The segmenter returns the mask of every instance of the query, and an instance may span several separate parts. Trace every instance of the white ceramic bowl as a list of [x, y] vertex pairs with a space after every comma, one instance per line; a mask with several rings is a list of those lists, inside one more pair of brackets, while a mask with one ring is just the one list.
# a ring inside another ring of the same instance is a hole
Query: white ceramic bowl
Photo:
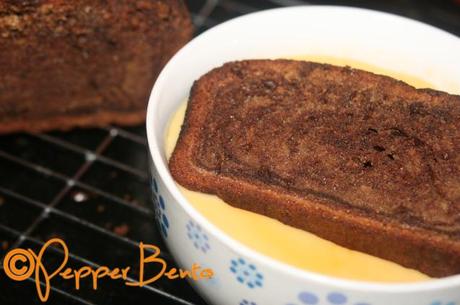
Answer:
[[[180, 266], [189, 268], [195, 262], [214, 269], [215, 277], [212, 281], [194, 281], [193, 285], [205, 299], [214, 304], [225, 305], [349, 304], [356, 305], [460, 305], [460, 276], [409, 284], [379, 284], [338, 279], [298, 269], [274, 260], [252, 250], [223, 233], [195, 210], [180, 193], [168, 170], [164, 147], [164, 136], [168, 121], [176, 109], [186, 98], [193, 82], [210, 69], [232, 60], [255, 58], [274, 58], [313, 54], [353, 59], [387, 69], [420, 77], [440, 89], [458, 93], [460, 89], [460, 39], [443, 31], [421, 23], [393, 15], [360, 9], [328, 6], [310, 6], [269, 10], [240, 17], [210, 29], [190, 42], [171, 59], [155, 83], [148, 106], [147, 125], [148, 142], [152, 160], [153, 186], [158, 218], [166, 243]], [[248, 267], [249, 275], [239, 279], [234, 272]], [[187, 233], [195, 229], [199, 237], [191, 241]], [[203, 248], [193, 246], [197, 241]]]

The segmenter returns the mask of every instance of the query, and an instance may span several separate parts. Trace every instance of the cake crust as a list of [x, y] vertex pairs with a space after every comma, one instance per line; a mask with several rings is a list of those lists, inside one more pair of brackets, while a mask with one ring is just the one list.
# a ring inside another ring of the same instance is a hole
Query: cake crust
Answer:
[[277, 219], [289, 225], [306, 230], [341, 245], [387, 259], [436, 277], [460, 274], [460, 97], [429, 89], [416, 89], [398, 80], [352, 68], [289, 60], [251, 60], [229, 63], [204, 75], [193, 86], [180, 136], [169, 164], [171, 172], [176, 181], [192, 190], [215, 194], [232, 205]]
[[111, 124], [130, 125], [142, 123], [145, 119], [148, 96], [157, 76], [170, 57], [191, 38], [193, 30], [190, 17], [182, 0], [158, 0], [113, 1], [87, 0], [65, 1], [60, 0], [26, 1], [7, 0], [0, 3], [0, 133], [23, 131], [35, 132], [56, 129], [66, 130], [75, 127], [92, 127]]

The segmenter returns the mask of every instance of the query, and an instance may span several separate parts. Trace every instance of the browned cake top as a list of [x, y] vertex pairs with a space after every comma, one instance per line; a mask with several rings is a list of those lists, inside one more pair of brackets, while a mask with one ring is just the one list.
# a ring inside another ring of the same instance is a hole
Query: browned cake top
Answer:
[[270, 61], [259, 60], [229, 63], [211, 72], [194, 85], [204, 87], [212, 98], [213, 107], [207, 107], [206, 121], [197, 141], [193, 162], [199, 167], [223, 175], [264, 182], [269, 185], [275, 185], [301, 196], [313, 194], [327, 200], [331, 204], [337, 204], [366, 213], [437, 231], [460, 239], [460, 97], [426, 89], [418, 90], [400, 81], [359, 70], [306, 62], [283, 60]]
[[[108, 112], [130, 114], [134, 112], [145, 112], [145, 107], [152, 84], [163, 66], [176, 51], [188, 41], [192, 33], [192, 24], [185, 6], [181, 0], [39, 0], [0, 0], [0, 133], [9, 129], [10, 122], [24, 121], [29, 124], [36, 121], [42, 122], [65, 115], [72, 116], [72, 122], [75, 116], [95, 116], [108, 115]], [[49, 129], [45, 122], [40, 128]]]

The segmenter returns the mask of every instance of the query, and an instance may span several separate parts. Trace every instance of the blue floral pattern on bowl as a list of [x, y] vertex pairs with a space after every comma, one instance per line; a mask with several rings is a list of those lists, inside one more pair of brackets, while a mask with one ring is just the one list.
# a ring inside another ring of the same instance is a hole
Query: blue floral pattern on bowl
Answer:
[[164, 238], [168, 238], [168, 230], [170, 226], [169, 220], [166, 214], [166, 203], [163, 197], [159, 192], [159, 190], [157, 182], [155, 178], [152, 178], [152, 191], [156, 208], [155, 211], [155, 215], [159, 224], [160, 228], [160, 231]]
[[244, 299], [240, 301], [239, 304], [240, 305], [257, 305], [257, 303], [255, 303], [255, 302]]
[[158, 186], [157, 182], [155, 178], [152, 178], [152, 190], [155, 197], [158, 193]]
[[202, 251], [203, 253], [207, 253], [210, 249], [209, 239], [208, 237], [203, 231], [200, 225], [196, 224], [194, 221], [190, 220], [186, 225], [187, 233], [188, 238], [191, 240], [195, 248]]
[[237, 259], [231, 259], [230, 270], [236, 277], [236, 280], [241, 283], [252, 289], [258, 287], [262, 287], [264, 279], [262, 274], [258, 271], [255, 265], [247, 262], [242, 258]]
[[432, 305], [457, 305], [457, 302], [452, 301], [448, 302], [434, 301], [431, 303], [429, 304]]
[[[303, 291], [298, 294], [298, 301], [303, 305], [318, 305], [322, 304], [335, 305], [371, 305], [370, 303], [362, 302], [350, 302], [347, 296], [343, 293], [335, 292], [328, 293], [324, 299], [325, 302], [322, 302], [320, 296], [314, 293], [307, 291]], [[285, 305], [297, 305], [300, 303], [289, 303]]]

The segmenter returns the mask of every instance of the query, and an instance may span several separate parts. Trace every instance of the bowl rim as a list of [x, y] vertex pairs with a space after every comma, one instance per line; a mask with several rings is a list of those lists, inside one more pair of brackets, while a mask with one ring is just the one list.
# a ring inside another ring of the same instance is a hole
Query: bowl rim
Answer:
[[159, 94], [164, 86], [166, 78], [178, 58], [188, 50], [194, 48], [196, 44], [207, 38], [210, 33], [218, 32], [237, 23], [261, 16], [275, 13], [282, 14], [295, 10], [339, 10], [345, 13], [354, 13], [384, 16], [404, 22], [410, 23], [434, 32], [438, 35], [443, 35], [451, 39], [460, 39], [453, 34], [425, 23], [398, 15], [369, 9], [331, 5], [302, 5], [293, 7], [275, 8], [254, 12], [231, 19], [209, 29], [192, 39], [173, 56], [165, 66], [159, 75], [152, 89], [149, 99], [147, 110], [146, 124], [147, 138], [150, 157], [154, 163], [160, 178], [173, 197], [188, 215], [197, 222], [215, 238], [238, 254], [268, 266], [277, 272], [281, 272], [294, 278], [316, 282], [325, 285], [333, 285], [337, 288], [382, 293], [405, 293], [424, 292], [443, 289], [450, 289], [454, 287], [460, 287], [460, 274], [442, 278], [418, 282], [398, 283], [383, 283], [340, 278], [302, 269], [268, 256], [253, 249], [225, 233], [194, 208], [180, 191], [168, 169], [167, 162], [163, 162], [161, 147], [158, 143], [155, 135], [157, 127], [153, 120], [156, 114], [159, 101]]

